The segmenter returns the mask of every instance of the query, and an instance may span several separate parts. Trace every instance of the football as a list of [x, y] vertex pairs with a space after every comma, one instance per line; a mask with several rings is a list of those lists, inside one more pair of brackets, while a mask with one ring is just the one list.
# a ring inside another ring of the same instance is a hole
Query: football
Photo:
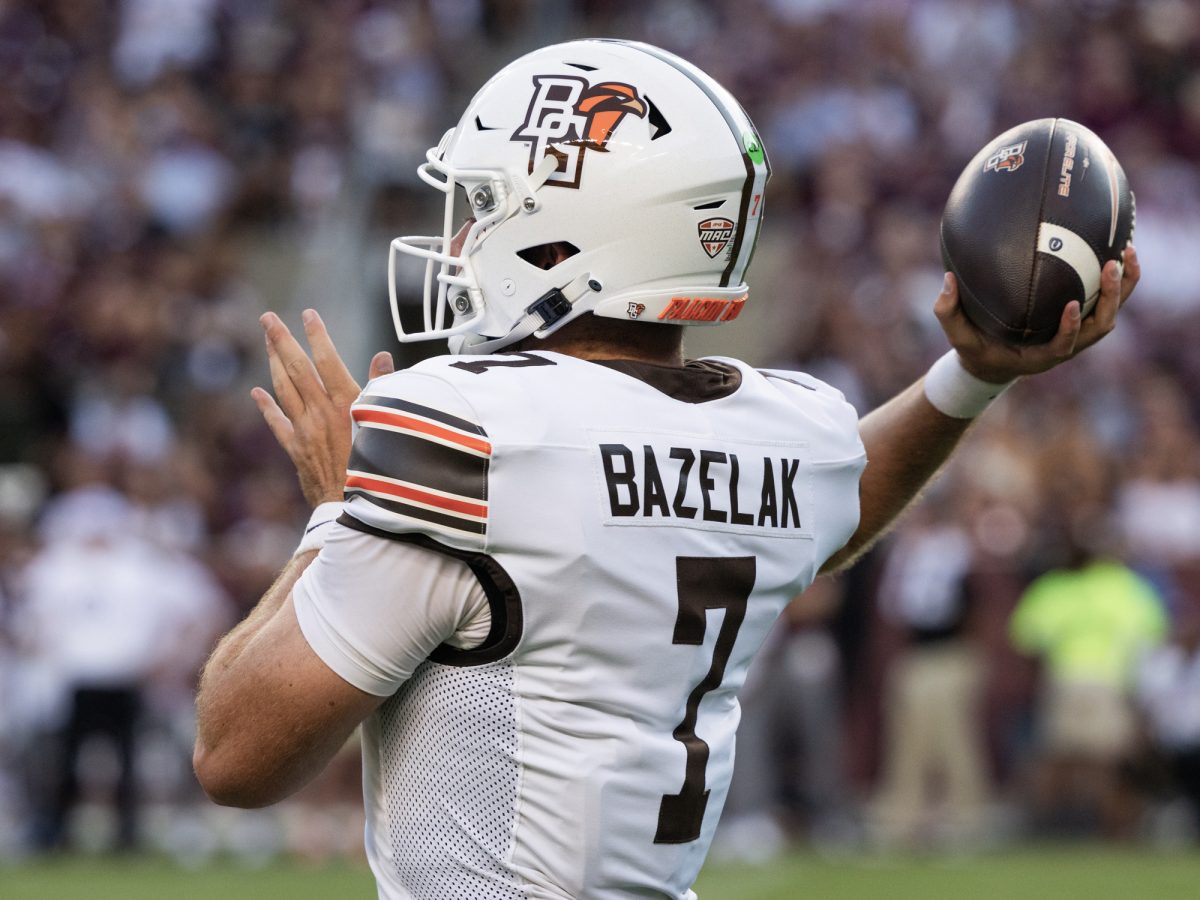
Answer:
[[1109, 259], [1119, 260], [1134, 231], [1135, 199], [1121, 166], [1104, 142], [1088, 128], [1064, 118], [1044, 118], [1020, 124], [993, 139], [968, 164], [950, 193], [941, 222], [940, 235], [944, 266], [957, 277], [962, 306], [969, 319], [985, 333], [1011, 344], [1042, 344], [1055, 336], [1063, 309], [1072, 300], [1080, 300], [1084, 316], [1091, 312], [1099, 295], [1102, 265]]

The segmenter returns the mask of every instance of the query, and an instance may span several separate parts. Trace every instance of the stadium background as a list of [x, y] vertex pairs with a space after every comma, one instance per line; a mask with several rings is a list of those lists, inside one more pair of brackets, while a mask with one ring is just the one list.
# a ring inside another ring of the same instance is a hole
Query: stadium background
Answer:
[[[61, 732], [73, 683], [105, 645], [143, 686], [137, 761], [141, 847], [168, 868], [347, 865], [354, 885], [360, 838], [354, 750], [301, 798], [268, 812], [236, 813], [209, 807], [190, 778], [191, 684], [210, 642], [253, 603], [293, 548], [306, 513], [293, 476], [246, 394], [265, 378], [257, 314], [274, 308], [294, 325], [303, 306], [316, 306], [359, 373], [370, 351], [391, 345], [384, 284], [387, 240], [431, 227], [440, 210], [412, 170], [480, 83], [504, 63], [534, 46], [591, 34], [655, 42], [692, 60], [730, 87], [760, 127], [774, 170], [747, 310], [735, 326], [695, 334], [688, 349], [807, 369], [837, 385], [864, 413], [918, 377], [945, 346], [930, 309], [941, 277], [936, 232], [940, 207], [960, 168], [991, 135], [1028, 118], [1062, 115], [1088, 124], [1114, 148], [1138, 195], [1137, 245], [1146, 275], [1116, 334], [1071, 366], [1016, 388], [980, 425], [927, 504], [969, 549], [954, 578], [970, 612], [960, 627], [982, 677], [973, 727], [985, 753], [986, 810], [970, 843], [949, 839], [937, 798], [913, 839], [881, 851], [947, 854], [988, 882], [1007, 849], [1044, 838], [1123, 839], [1125, 851], [1084, 850], [1081, 878], [1140, 855], [1197, 840], [1165, 769], [1150, 716], [1122, 780], [1127, 816], [1111, 829], [1097, 812], [1033, 815], [1040, 670], [1012, 648], [1008, 619], [1030, 580], [1062, 563], [1085, 530], [1153, 582], [1172, 627], [1193, 621], [1200, 598], [1200, 391], [1200, 8], [1187, 0], [585, 0], [327, 0], [5, 0], [0, 3], [0, 566], [0, 887], [65, 897], [75, 861], [38, 862], [52, 835]], [[773, 858], [776, 843], [849, 860], [871, 872], [882, 846], [871, 826], [887, 754], [884, 697], [909, 636], [888, 610], [889, 561], [932, 525], [923, 515], [799, 612], [779, 644], [800, 636], [823, 666], [836, 742], [823, 750], [838, 790], [823, 824], [801, 774], [771, 788], [777, 824], [725, 842], [725, 858], [772, 857], [761, 870], [736, 868], [714, 896], [759, 896], [780, 872], [819, 874], [817, 856]], [[81, 788], [63, 839], [88, 861], [117, 835], [111, 803], [119, 759], [104, 740], [88, 740], [78, 763]], [[894, 878], [827, 888], [831, 895], [866, 896], [904, 883]], [[96, 861], [86, 894], [120, 875]], [[1095, 897], [1124, 882], [1115, 875], [1084, 891]], [[80, 571], [95, 596], [63, 579]], [[156, 885], [158, 863], [134, 873]], [[774, 763], [791, 766], [799, 739]], [[1151, 896], [1173, 895], [1169, 877]], [[786, 651], [764, 665], [788, 666]]]

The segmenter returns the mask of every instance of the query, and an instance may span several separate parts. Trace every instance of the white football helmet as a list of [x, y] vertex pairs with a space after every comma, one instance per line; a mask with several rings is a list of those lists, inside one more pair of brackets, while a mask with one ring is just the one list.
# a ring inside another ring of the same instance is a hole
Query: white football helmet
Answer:
[[[650, 45], [616, 40], [579, 40], [537, 50], [508, 65], [485, 84], [417, 172], [422, 180], [447, 194], [441, 235], [397, 237], [390, 246], [389, 277], [393, 319], [401, 342], [449, 337], [451, 353], [493, 353], [531, 334], [542, 338], [587, 311], [599, 316], [653, 323], [714, 324], [735, 319], [747, 297], [744, 279], [759, 232], [769, 166], [755, 127], [733, 96], [710, 77], [682, 59]], [[407, 333], [401, 324], [396, 285], [397, 253], [425, 259], [423, 330]], [[463, 190], [473, 218], [459, 253], [453, 252], [455, 192]], [[542, 268], [547, 245], [560, 244], [571, 255], [548, 268]]]

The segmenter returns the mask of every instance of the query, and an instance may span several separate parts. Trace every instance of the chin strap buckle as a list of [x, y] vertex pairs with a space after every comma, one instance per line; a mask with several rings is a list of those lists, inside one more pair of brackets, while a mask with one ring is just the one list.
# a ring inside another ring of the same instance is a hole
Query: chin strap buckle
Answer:
[[538, 330], [550, 327], [571, 312], [572, 305], [560, 288], [554, 288], [544, 294], [536, 301], [527, 308], [526, 313], [540, 317], [542, 322]]
[[553, 288], [540, 297], [526, 309], [526, 316], [536, 316], [542, 320], [536, 331], [539, 335], [571, 313], [574, 303], [587, 293], [601, 291], [602, 285], [589, 273], [585, 273], [561, 288]]

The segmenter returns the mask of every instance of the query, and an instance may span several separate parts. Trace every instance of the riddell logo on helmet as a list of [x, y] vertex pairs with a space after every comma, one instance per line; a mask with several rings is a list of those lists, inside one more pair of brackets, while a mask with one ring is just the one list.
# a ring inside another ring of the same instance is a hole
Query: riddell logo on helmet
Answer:
[[748, 295], [744, 294], [735, 298], [721, 298], [678, 296], [672, 297], [669, 304], [658, 316], [658, 320], [669, 321], [715, 322], [731, 321], [740, 314]]
[[592, 86], [585, 78], [569, 75], [533, 75], [534, 90], [524, 122], [512, 135], [511, 140], [530, 143], [529, 174], [545, 155], [551, 155], [559, 161], [545, 184], [574, 188], [580, 185], [584, 156], [587, 149], [606, 153], [606, 143], [625, 116], [631, 113], [640, 118], [646, 116], [647, 108], [634, 86], [618, 82], [605, 82]]
[[989, 158], [985, 165], [985, 171], [1003, 171], [1014, 172], [1023, 165], [1027, 141], [1023, 141], [1018, 144], [1003, 147]]

